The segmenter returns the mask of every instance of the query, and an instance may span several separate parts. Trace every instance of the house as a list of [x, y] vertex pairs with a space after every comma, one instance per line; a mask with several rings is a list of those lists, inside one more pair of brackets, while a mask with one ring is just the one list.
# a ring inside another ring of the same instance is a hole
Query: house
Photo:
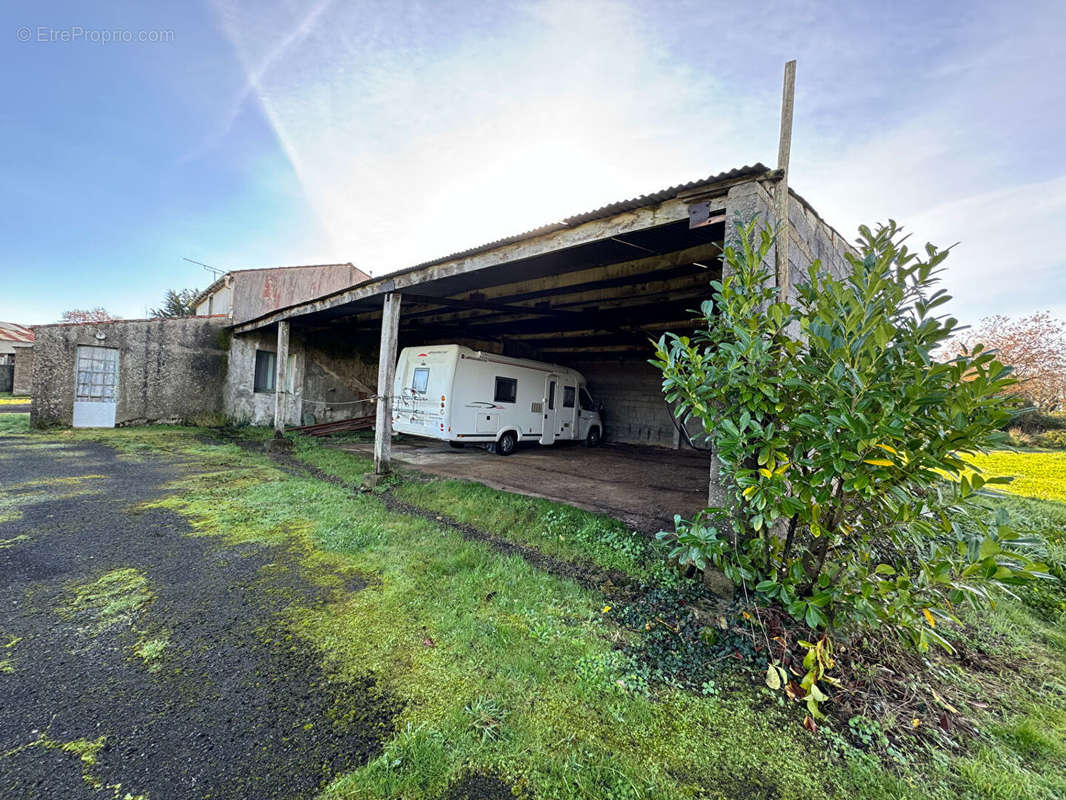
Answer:
[[369, 276], [350, 263], [340, 264], [273, 267], [230, 271], [219, 277], [192, 301], [197, 316], [226, 315], [235, 323], [242, 322], [300, 300], [322, 296], [366, 280]]
[[34, 334], [30, 328], [14, 323], [0, 321], [0, 392], [12, 392], [18, 395], [30, 395], [32, 388], [32, 371]]

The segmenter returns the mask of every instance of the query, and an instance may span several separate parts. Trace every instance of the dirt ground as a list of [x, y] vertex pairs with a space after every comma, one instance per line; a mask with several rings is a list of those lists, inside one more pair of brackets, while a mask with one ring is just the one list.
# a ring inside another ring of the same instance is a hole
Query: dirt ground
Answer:
[[[705, 507], [709, 465], [706, 453], [616, 444], [587, 449], [575, 443], [560, 442], [548, 448], [535, 443], [523, 444], [510, 456], [502, 457], [473, 446], [456, 450], [445, 443], [428, 440], [407, 439], [393, 443], [393, 456], [396, 461], [437, 476], [475, 481], [493, 488], [562, 502], [620, 519], [637, 530], [647, 533], [673, 528], [673, 514], [690, 515]], [[372, 454], [372, 443], [343, 444], [345, 449]]]
[[[325, 602], [325, 590], [308, 578], [288, 550], [255, 544], [227, 545], [212, 537], [196, 535], [184, 517], [142, 504], [166, 494], [166, 482], [190, 466], [168, 457], [120, 458], [106, 445], [35, 442], [0, 436], [0, 748], [0, 796], [6, 800], [104, 798], [189, 799], [312, 798], [333, 778], [368, 762], [390, 734], [395, 707], [370, 681], [339, 681], [324, 669], [321, 654], [308, 642], [288, 635], [282, 616], [289, 605]], [[80, 587], [99, 586], [110, 577], [120, 577], [134, 587], [125, 594], [106, 595], [100, 606]], [[166, 642], [161, 655], [151, 662], [138, 654], [146, 642]]]

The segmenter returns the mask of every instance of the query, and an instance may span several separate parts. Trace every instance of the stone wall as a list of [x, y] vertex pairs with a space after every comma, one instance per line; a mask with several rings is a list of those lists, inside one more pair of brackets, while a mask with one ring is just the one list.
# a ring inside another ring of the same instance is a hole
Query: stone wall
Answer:
[[224, 328], [226, 319], [191, 317], [174, 319], [134, 320], [37, 327], [34, 347], [31, 424], [36, 427], [72, 425], [77, 348], [81, 345], [114, 348], [119, 351], [119, 366], [116, 425], [173, 422], [195, 423], [216, 418], [222, 410], [222, 387], [226, 375], [228, 335]]

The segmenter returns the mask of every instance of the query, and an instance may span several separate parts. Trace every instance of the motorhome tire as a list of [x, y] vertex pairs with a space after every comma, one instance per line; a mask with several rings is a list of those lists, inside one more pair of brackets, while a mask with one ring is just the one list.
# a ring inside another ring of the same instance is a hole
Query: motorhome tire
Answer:
[[502, 456], [510, 455], [515, 449], [517, 442], [517, 436], [512, 432], [509, 431], [502, 434], [497, 441], [495, 448], [495, 453]]
[[591, 427], [589, 430], [584, 443], [586, 447], [597, 447], [601, 442], [601, 430], [597, 427]]

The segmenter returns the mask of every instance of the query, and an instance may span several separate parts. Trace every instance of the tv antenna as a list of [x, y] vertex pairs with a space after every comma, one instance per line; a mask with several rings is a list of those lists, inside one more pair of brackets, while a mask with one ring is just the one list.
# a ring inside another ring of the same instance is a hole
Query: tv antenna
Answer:
[[200, 266], [207, 271], [211, 272], [216, 279], [222, 275], [226, 274], [227, 270], [222, 270], [192, 259], [183, 257], [183, 260]]

